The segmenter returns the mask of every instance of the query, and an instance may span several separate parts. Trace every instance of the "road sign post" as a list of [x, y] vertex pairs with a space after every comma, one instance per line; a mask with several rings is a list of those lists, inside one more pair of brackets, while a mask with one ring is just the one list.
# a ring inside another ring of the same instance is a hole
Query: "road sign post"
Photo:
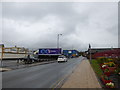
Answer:
[[90, 58], [90, 62], [92, 65], [91, 53], [91, 45], [89, 43], [89, 50]]

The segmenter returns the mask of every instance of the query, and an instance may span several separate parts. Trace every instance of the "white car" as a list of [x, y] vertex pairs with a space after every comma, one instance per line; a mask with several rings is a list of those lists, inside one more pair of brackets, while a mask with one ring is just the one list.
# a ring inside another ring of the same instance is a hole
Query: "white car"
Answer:
[[57, 60], [59, 62], [67, 62], [67, 58], [64, 56], [59, 56]]

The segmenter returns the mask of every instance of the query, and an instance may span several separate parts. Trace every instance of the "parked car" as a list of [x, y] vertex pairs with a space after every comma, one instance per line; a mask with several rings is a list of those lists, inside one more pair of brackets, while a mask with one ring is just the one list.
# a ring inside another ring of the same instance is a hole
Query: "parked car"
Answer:
[[59, 56], [57, 60], [59, 62], [67, 62], [67, 58], [66, 57], [62, 55], [63, 56]]

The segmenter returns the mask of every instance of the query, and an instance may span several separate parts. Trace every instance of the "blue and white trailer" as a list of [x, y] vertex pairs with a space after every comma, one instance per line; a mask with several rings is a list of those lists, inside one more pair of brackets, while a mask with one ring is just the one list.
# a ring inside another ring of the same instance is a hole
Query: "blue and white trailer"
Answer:
[[62, 49], [60, 48], [40, 48], [37, 53], [38, 57], [38, 58], [43, 59], [51, 59], [49, 60], [53, 59], [57, 59], [58, 57], [58, 56], [62, 55]]

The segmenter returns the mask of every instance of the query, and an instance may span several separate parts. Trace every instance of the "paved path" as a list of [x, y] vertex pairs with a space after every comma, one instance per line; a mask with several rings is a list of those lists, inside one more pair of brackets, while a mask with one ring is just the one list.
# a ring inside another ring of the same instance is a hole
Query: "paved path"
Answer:
[[76, 69], [71, 75], [68, 79], [64, 84], [62, 87], [63, 88], [101, 88], [101, 87], [93, 70], [88, 60], [83, 60], [77, 67]]

